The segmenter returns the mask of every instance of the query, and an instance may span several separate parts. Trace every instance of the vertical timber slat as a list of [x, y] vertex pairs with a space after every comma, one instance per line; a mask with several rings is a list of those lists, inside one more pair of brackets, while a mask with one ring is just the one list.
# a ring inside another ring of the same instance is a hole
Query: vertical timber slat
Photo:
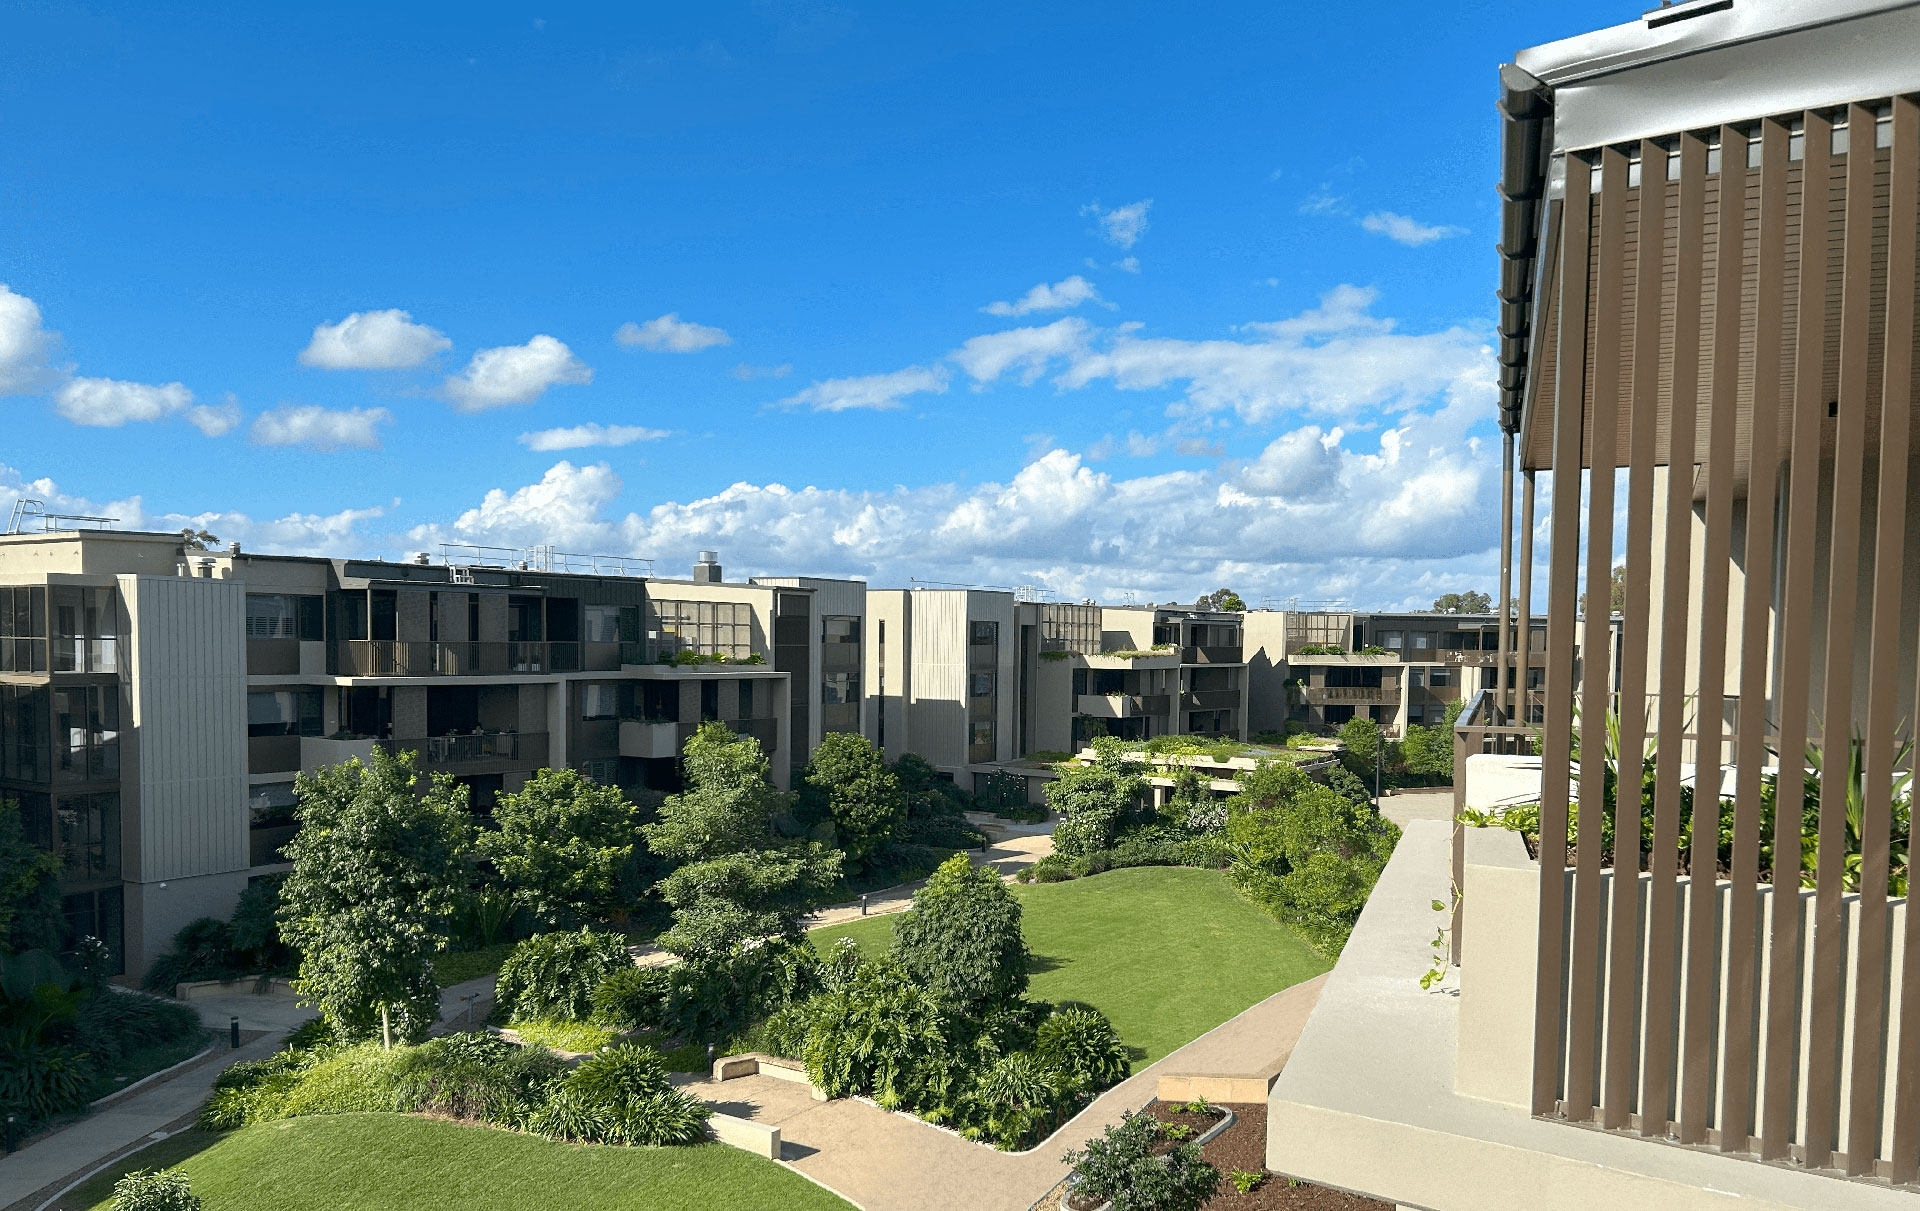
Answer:
[[1779, 453], [1779, 385], [1783, 323], [1789, 128], [1783, 121], [1768, 119], [1761, 124], [1754, 369], [1741, 631], [1740, 702], [1734, 760], [1736, 771], [1734, 838], [1731, 852], [1725, 1034], [1723, 1038], [1721, 1150], [1741, 1153], [1749, 1150], [1754, 1123], [1758, 886], [1758, 862], [1763, 768], [1768, 761], [1765, 711], [1747, 707], [1767, 702]]
[[1681, 760], [1687, 708], [1685, 639], [1691, 557], [1691, 524], [1704, 230], [1706, 142], [1698, 133], [1687, 133], [1679, 138], [1680, 173], [1677, 206], [1669, 439], [1661, 642], [1659, 673], [1654, 831], [1651, 843], [1645, 1044], [1642, 1059], [1642, 1132], [1655, 1137], [1667, 1134], [1678, 1040], [1672, 1024], [1676, 995], [1673, 946], [1677, 925], [1676, 858], [1679, 832]]
[[[1883, 408], [1911, 406], [1913, 369], [1911, 344], [1896, 345], [1896, 337], [1914, 328], [1915, 316], [1916, 262], [1916, 226], [1920, 224], [1920, 198], [1916, 198], [1916, 180], [1920, 180], [1920, 99], [1904, 95], [1893, 100], [1889, 224], [1886, 368]], [[1920, 1064], [1913, 1061], [1920, 1044], [1920, 996], [1913, 993], [1915, 974], [1920, 971], [1920, 916], [1911, 904], [1911, 882], [1903, 937], [1894, 941], [1902, 947], [1903, 996], [1897, 1029], [1896, 1055], [1900, 1061], [1890, 1099], [1892, 1103], [1893, 1129], [1890, 1177], [1894, 1184], [1909, 1184], [1920, 1178]]]
[[[1602, 1125], [1614, 1130], [1629, 1124], [1635, 1088], [1634, 1039], [1639, 1023], [1641, 979], [1622, 980], [1621, 973], [1639, 971], [1640, 900], [1636, 885], [1632, 894], [1617, 894], [1628, 873], [1637, 886], [1642, 836], [1639, 787], [1647, 727], [1648, 651], [1655, 463], [1659, 418], [1660, 336], [1668, 154], [1662, 143], [1648, 138], [1640, 143], [1641, 166], [1630, 404], [1623, 635], [1618, 714], [1620, 769], [1633, 771], [1632, 811], [1615, 809], [1615, 890], [1609, 935], [1610, 941], [1606, 1064]], [[1626, 804], [1626, 792], [1618, 789], [1617, 804]]]
[[1850, 106], [1844, 206], [1838, 412], [1835, 435], [1822, 722], [1821, 798], [1813, 923], [1809, 1044], [1822, 1050], [1810, 1057], [1806, 1107], [1805, 1163], [1812, 1169], [1832, 1164], [1839, 1096], [1841, 1019], [1846, 941], [1842, 926], [1849, 774], [1852, 763], [1852, 701], [1866, 423], [1872, 228], [1873, 114], [1865, 105]]
[[1871, 632], [1869, 696], [1864, 731], [1858, 965], [1845, 1170], [1852, 1175], [1870, 1174], [1879, 1151], [1886, 1089], [1883, 1036], [1890, 955], [1886, 946], [1892, 781], [1898, 761], [1897, 679], [1888, 673], [1899, 665], [1910, 435], [1912, 341], [1900, 335], [1912, 331], [1915, 229], [1920, 175], [1910, 144], [1914, 112], [1910, 104], [1896, 106], [1890, 177], [1884, 343]]
[[1592, 759], [1606, 748], [1610, 682], [1610, 601], [1613, 499], [1617, 448], [1620, 337], [1622, 333], [1621, 282], [1624, 275], [1625, 209], [1630, 161], [1622, 148], [1611, 146], [1601, 150], [1599, 221], [1595, 232], [1598, 278], [1589, 293], [1594, 307], [1593, 390], [1585, 408], [1589, 463], [1583, 652], [1579, 729], [1580, 751], [1579, 801], [1567, 1018], [1568, 1071], [1563, 1113], [1577, 1121], [1588, 1120], [1594, 1107], [1601, 969], [1601, 888], [1605, 824], [1605, 761]]
[[1558, 1110], [1566, 1007], [1562, 982], [1565, 973], [1566, 859], [1569, 796], [1574, 618], [1577, 606], [1588, 297], [1588, 257], [1591, 220], [1591, 165], [1576, 152], [1565, 156], [1565, 200], [1562, 218], [1562, 263], [1559, 269], [1559, 329], [1554, 391], [1550, 568], [1539, 854], [1541, 886], [1532, 1101], [1536, 1115]]
[[[1802, 922], [1799, 907], [1803, 779], [1788, 775], [1777, 783], [1771, 880], [1777, 897], [1769, 938], [1766, 1031], [1763, 1042], [1760, 1158], [1767, 1161], [1787, 1158], [1796, 1110], [1800, 1000], [1799, 980], [1783, 975], [1801, 967]], [[1827, 324], [1825, 299], [1831, 120], [1817, 111], [1805, 113], [1791, 447], [1792, 451], [1818, 451], [1827, 410], [1822, 385], [1823, 349]], [[1817, 548], [1818, 470], [1790, 458], [1781, 626], [1778, 725], [1782, 769], [1800, 770], [1808, 734], [1814, 585]]]

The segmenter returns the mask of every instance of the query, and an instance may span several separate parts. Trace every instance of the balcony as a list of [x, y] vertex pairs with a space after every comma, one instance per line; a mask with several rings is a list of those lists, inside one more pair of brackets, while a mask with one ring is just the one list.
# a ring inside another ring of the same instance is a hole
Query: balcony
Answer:
[[509, 641], [442, 643], [422, 641], [350, 640], [337, 643], [338, 675], [352, 677], [398, 677], [542, 674], [618, 670], [629, 645], [602, 643]]
[[270, 865], [287, 861], [282, 849], [300, 831], [297, 823], [249, 828], [249, 865], [254, 866]]
[[1336, 705], [1393, 705], [1399, 703], [1400, 693], [1398, 686], [1334, 687], [1309, 685], [1301, 688], [1305, 702], [1311, 706]]
[[677, 757], [681, 746], [680, 726], [673, 721], [622, 720], [619, 725], [618, 751], [620, 756], [638, 759], [656, 759]]
[[490, 732], [470, 735], [452, 735], [401, 740], [383, 740], [382, 745], [392, 752], [411, 751], [417, 753], [419, 767], [429, 770], [453, 772], [493, 772], [504, 769], [538, 769], [548, 764], [548, 737], [546, 733]]
[[381, 742], [371, 737], [343, 736], [336, 737], [303, 737], [300, 741], [300, 768], [308, 770], [339, 764], [351, 759], [358, 759], [364, 764], [371, 761], [373, 751]]
[[296, 735], [279, 736], [253, 736], [248, 738], [248, 768], [250, 773], [259, 774], [298, 771], [301, 767], [303, 738]]
[[246, 665], [250, 676], [295, 676], [300, 674], [300, 640], [290, 638], [262, 639], [248, 638], [246, 642]]
[[1237, 689], [1194, 690], [1183, 694], [1181, 700], [1184, 709], [1235, 709], [1241, 705], [1241, 691]]
[[1242, 646], [1189, 646], [1181, 649], [1181, 663], [1186, 664], [1239, 664], [1244, 663]]
[[1130, 718], [1146, 716], [1164, 716], [1170, 711], [1171, 695], [1163, 694], [1148, 695], [1113, 693], [1109, 694], [1082, 694], [1077, 697], [1076, 713], [1095, 718]]

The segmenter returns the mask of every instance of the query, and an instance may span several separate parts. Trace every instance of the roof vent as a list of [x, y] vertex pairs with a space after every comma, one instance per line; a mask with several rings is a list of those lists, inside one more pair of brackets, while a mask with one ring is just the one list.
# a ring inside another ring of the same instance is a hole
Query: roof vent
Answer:
[[426, 566], [430, 564], [430, 554], [425, 551], [414, 553], [412, 561], [415, 565]]
[[241, 544], [237, 541], [233, 541], [228, 544], [228, 554], [231, 556], [239, 556], [242, 552]]
[[718, 559], [718, 551], [704, 550], [699, 552], [693, 571], [693, 578], [696, 583], [718, 584], [722, 582], [722, 569]]

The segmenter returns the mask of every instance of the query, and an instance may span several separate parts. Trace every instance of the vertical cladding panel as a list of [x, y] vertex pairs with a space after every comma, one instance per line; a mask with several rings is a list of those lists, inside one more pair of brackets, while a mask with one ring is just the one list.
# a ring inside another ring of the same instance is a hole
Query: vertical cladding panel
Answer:
[[403, 642], [427, 642], [430, 636], [430, 591], [423, 589], [401, 589], [396, 594], [396, 638]]
[[155, 576], [122, 576], [117, 579], [131, 619], [132, 729], [139, 752], [140, 878], [147, 882], [242, 870], [247, 867], [245, 605], [244, 587], [237, 581]]
[[505, 594], [496, 592], [478, 594], [478, 632], [473, 639], [480, 642], [505, 642], [508, 636], [508, 602]]
[[911, 748], [938, 767], [950, 769], [967, 763], [967, 592], [936, 590], [912, 592], [910, 606], [914, 616], [909, 657], [912, 665], [909, 703]]

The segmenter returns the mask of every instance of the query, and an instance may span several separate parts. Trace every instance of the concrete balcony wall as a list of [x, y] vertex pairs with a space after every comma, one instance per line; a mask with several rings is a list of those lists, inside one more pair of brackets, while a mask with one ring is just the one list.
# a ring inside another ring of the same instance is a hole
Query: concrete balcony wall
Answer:
[[680, 726], [671, 722], [649, 722], [634, 720], [622, 720], [619, 726], [619, 756], [640, 759], [672, 758], [679, 754]]
[[319, 737], [301, 737], [300, 742], [300, 768], [310, 770], [338, 764], [347, 760], [356, 758], [366, 763], [371, 761], [372, 752], [381, 743], [373, 738], [334, 739]]
[[301, 767], [303, 738], [298, 736], [261, 736], [248, 738], [248, 773], [262, 774], [297, 770]]

